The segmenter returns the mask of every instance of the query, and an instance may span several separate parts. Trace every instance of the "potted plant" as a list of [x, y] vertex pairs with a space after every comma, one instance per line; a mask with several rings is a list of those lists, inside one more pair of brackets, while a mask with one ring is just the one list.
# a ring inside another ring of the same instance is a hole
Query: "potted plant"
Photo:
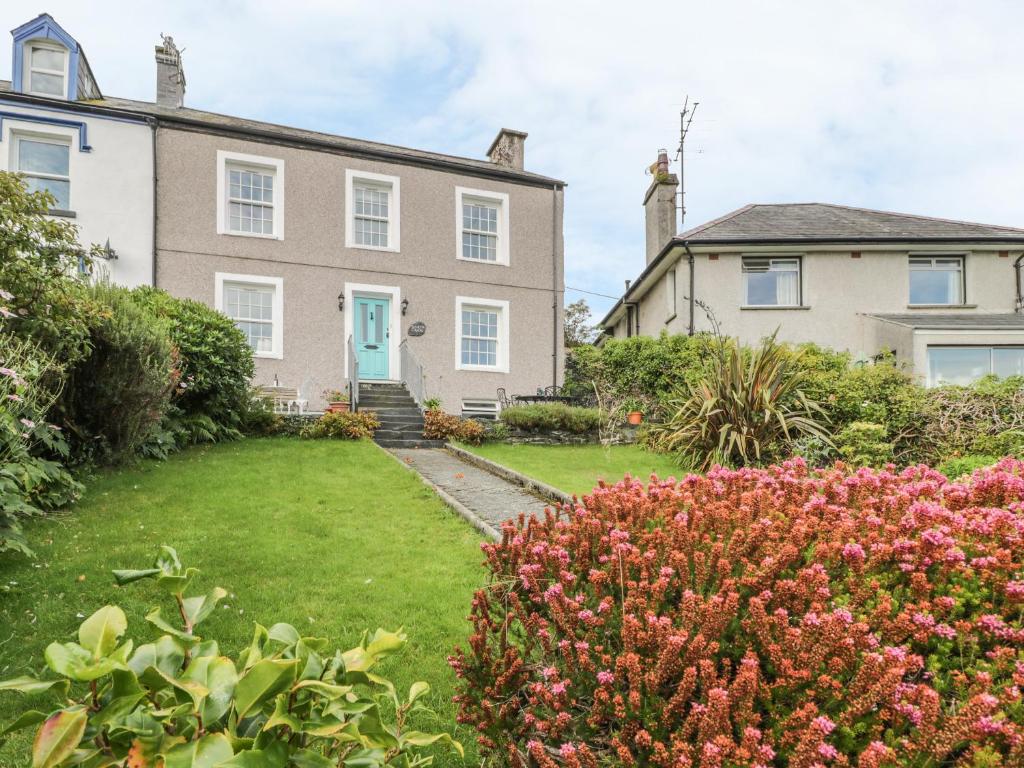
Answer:
[[324, 397], [328, 402], [327, 413], [344, 412], [350, 411], [350, 399], [348, 393], [335, 389], [329, 389], [324, 391]]
[[643, 415], [642, 411], [643, 403], [638, 399], [632, 398], [627, 400], [623, 403], [622, 410], [626, 413], [627, 421], [630, 425], [636, 426], [641, 424], [643, 420]]

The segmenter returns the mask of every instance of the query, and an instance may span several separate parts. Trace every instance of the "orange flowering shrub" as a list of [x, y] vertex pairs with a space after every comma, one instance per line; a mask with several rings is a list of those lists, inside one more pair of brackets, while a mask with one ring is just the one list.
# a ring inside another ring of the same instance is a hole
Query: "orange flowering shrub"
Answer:
[[471, 419], [464, 419], [437, 409], [429, 409], [424, 412], [424, 435], [425, 439], [444, 440], [454, 439], [473, 445], [479, 445], [485, 433], [484, 427], [478, 422]]
[[602, 485], [572, 508], [504, 528], [502, 542], [483, 545], [492, 581], [474, 596], [470, 645], [449, 660], [459, 676], [460, 720], [475, 727], [483, 752], [513, 766], [589, 768], [609, 764], [721, 768], [785, 766], [791, 768], [1024, 765], [1024, 462], [1007, 459], [956, 484], [924, 466], [900, 471], [809, 470], [800, 459], [767, 469], [713, 470], [705, 477]]

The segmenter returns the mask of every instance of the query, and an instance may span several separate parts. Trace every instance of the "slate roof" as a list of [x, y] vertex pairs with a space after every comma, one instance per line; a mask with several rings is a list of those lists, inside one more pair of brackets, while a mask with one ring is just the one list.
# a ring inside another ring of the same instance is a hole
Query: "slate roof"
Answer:
[[[60, 107], [69, 109], [97, 107], [133, 113], [196, 129], [246, 136], [264, 140], [286, 142], [408, 164], [432, 167], [440, 167], [457, 172], [461, 170], [469, 174], [549, 186], [553, 185], [566, 186], [564, 181], [531, 172], [505, 168], [487, 160], [462, 157], [358, 139], [183, 107], [179, 108], [163, 107], [155, 103], [115, 97], [105, 97], [101, 99], [61, 103]], [[7, 97], [13, 97], [32, 103], [54, 104], [54, 100], [25, 97], [12, 91], [10, 81], [0, 80], [0, 91]]]
[[959, 221], [822, 203], [801, 203], [797, 204], [751, 204], [680, 234], [675, 239], [693, 244], [708, 243], [849, 242], [904, 242], [918, 240], [1024, 240], [1024, 229]]
[[1019, 330], [1024, 332], [1024, 314], [1012, 313], [950, 314], [911, 313], [895, 314], [880, 314], [866, 313], [866, 316], [920, 330]]

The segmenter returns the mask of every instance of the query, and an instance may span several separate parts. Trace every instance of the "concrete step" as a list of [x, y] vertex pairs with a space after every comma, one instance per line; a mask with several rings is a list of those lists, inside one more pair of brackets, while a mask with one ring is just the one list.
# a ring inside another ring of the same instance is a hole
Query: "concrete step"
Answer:
[[404, 385], [399, 383], [379, 384], [374, 384], [360, 383], [359, 389], [360, 394], [367, 393], [391, 393], [408, 394], [408, 390]]
[[423, 416], [419, 409], [413, 408], [378, 408], [360, 407], [360, 410], [372, 411], [376, 413], [379, 418], [400, 418], [408, 420], [422, 420]]
[[380, 396], [376, 395], [371, 397], [361, 397], [359, 401], [359, 407], [371, 409], [374, 408], [389, 408], [400, 407], [417, 408], [416, 403], [411, 397], [403, 396]]
[[383, 427], [376, 430], [374, 434], [375, 439], [397, 440], [416, 439], [423, 439], [422, 427], [410, 426], [406, 428], [395, 428]]
[[440, 448], [445, 445], [445, 441], [437, 440], [415, 439], [388, 439], [375, 437], [375, 442], [382, 447], [387, 448]]

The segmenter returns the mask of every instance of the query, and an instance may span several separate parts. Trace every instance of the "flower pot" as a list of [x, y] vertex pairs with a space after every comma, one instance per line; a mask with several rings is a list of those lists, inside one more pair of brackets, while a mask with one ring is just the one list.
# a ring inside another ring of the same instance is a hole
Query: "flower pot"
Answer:
[[643, 419], [643, 414], [639, 411], [630, 411], [627, 416], [628, 423], [635, 426], [641, 424]]
[[347, 412], [350, 410], [350, 406], [349, 402], [339, 401], [331, 401], [327, 408], [327, 412], [331, 413], [342, 412]]

